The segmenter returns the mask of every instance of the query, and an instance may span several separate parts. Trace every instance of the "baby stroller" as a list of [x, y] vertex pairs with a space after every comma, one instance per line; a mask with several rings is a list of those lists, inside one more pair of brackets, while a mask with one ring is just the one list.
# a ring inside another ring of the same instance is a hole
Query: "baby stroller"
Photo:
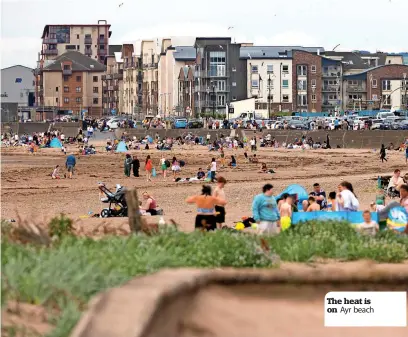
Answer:
[[100, 216], [103, 218], [114, 217], [128, 217], [128, 209], [125, 197], [126, 189], [122, 186], [118, 184], [116, 186], [116, 190], [117, 191], [113, 192], [108, 189], [104, 183], [98, 183], [98, 188], [105, 196], [101, 198], [102, 203], [107, 203], [110, 205], [106, 208], [102, 209]]

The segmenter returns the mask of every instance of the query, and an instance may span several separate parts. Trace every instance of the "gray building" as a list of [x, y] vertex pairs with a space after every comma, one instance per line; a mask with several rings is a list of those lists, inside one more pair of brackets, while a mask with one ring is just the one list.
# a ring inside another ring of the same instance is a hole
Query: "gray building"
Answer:
[[231, 38], [202, 38], [196, 38], [195, 44], [196, 54], [195, 80], [194, 89], [195, 93], [194, 102], [194, 110], [196, 114], [203, 113], [226, 114], [228, 104], [234, 101], [245, 99], [247, 94], [246, 81], [247, 73], [246, 60], [240, 59], [240, 44], [231, 44]]
[[1, 103], [17, 103], [18, 107], [30, 107], [34, 106], [35, 100], [35, 78], [33, 73], [33, 69], [20, 65], [17, 65], [1, 69]]

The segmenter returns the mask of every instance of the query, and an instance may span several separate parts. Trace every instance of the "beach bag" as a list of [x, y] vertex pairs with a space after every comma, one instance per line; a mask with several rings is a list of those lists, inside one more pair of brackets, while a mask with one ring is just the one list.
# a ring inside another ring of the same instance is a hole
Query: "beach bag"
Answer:
[[179, 163], [180, 167], [184, 167], [185, 166], [185, 162], [181, 160], [180, 161]]
[[165, 164], [168, 169], [171, 165], [170, 161], [169, 160], [165, 160]]
[[152, 177], [156, 177], [156, 169], [154, 168], [152, 168]]

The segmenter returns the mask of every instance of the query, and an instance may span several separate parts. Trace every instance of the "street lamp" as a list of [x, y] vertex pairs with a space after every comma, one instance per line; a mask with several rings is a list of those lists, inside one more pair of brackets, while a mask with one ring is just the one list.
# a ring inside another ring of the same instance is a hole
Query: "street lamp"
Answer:
[[268, 81], [268, 117], [270, 121], [271, 118], [271, 82], [272, 82], [271, 78], [271, 74], [269, 72]]
[[211, 82], [212, 88], [213, 105], [213, 118], [215, 118], [215, 114], [216, 100], [215, 90], [215, 86], [214, 82]]
[[405, 110], [408, 110], [408, 102], [407, 89], [408, 85], [406, 80], [407, 76], [407, 73], [403, 73], [404, 85], [405, 92], [404, 94]]

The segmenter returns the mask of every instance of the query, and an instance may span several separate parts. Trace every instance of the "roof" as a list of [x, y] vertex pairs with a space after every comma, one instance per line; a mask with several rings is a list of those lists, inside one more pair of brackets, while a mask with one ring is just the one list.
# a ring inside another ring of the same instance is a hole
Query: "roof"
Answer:
[[327, 51], [323, 53], [327, 58], [336, 57], [341, 58], [342, 65], [345, 71], [353, 69], [368, 69], [373, 67], [369, 63], [365, 58], [369, 57], [378, 58], [378, 65], [385, 65], [387, 54], [385, 53], [372, 53], [350, 52]]
[[121, 52], [122, 46], [123, 45], [109, 45], [108, 48], [108, 55], [113, 56], [115, 52]]
[[47, 66], [42, 70], [47, 71], [62, 71], [61, 63], [65, 61], [72, 61], [72, 71], [82, 71], [101, 72], [105, 71], [105, 66], [97, 61], [77, 51], [68, 51], [55, 59], [53, 63]]
[[1, 69], [1, 71], [16, 67], [22, 67], [32, 71], [33, 70], [32, 68], [21, 65], [15, 65], [7, 67]]
[[[82, 27], [95, 27], [99, 26], [106, 27], [106, 25], [109, 29], [111, 25], [106, 23], [104, 24], [100, 24], [96, 23], [98, 24], [48, 24], [44, 26], [43, 32], [41, 38], [44, 38], [46, 33], [49, 29], [50, 26], [66, 26], [73, 27], [77, 26]], [[106, 20], [101, 20], [104, 21]], [[109, 36], [110, 38], [110, 33]]]
[[263, 59], [286, 58], [290, 58], [291, 56], [289, 52], [293, 50], [297, 50], [309, 52], [316, 53], [320, 50], [320, 52], [324, 52], [324, 47], [314, 47], [292, 46], [244, 46], [240, 48], [240, 59]]
[[176, 60], [191, 60], [191, 61], [196, 59], [196, 50], [194, 47], [190, 46], [176, 46], [175, 48], [175, 52], [173, 53], [175, 61]]
[[375, 70], [380, 68], [387, 67], [397, 66], [406, 67], [408, 72], [408, 65], [398, 64], [384, 64], [386, 65], [381, 65], [376, 67], [372, 67], [368, 69], [365, 69], [365, 70], [358, 73], [356, 73], [342, 76], [346, 79], [363, 79], [368, 72]]

